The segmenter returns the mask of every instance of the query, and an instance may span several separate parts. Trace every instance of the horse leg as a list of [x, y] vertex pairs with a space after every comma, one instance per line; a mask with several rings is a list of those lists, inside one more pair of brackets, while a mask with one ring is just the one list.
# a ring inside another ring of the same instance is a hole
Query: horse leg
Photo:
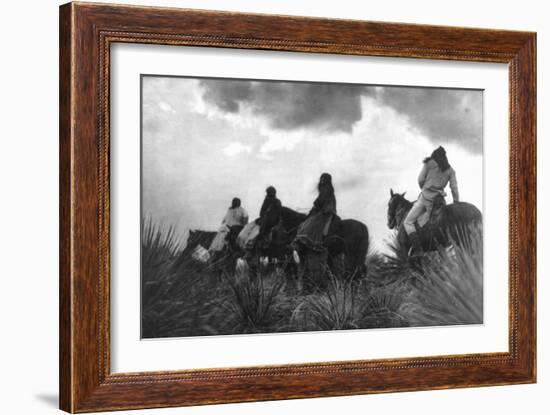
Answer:
[[342, 252], [333, 256], [329, 256], [327, 263], [331, 272], [338, 278], [340, 278], [344, 276], [346, 268], [346, 259], [345, 254]]
[[307, 265], [303, 261], [298, 264], [295, 264], [296, 269], [296, 273], [297, 291], [302, 295], [307, 295], [311, 290], [311, 282], [308, 275], [307, 269]]
[[308, 252], [306, 256], [305, 264], [306, 276], [305, 274], [306, 281], [310, 284], [309, 288], [312, 290], [320, 289], [322, 290], [326, 288], [327, 269], [327, 259], [328, 255], [327, 252]]
[[296, 282], [297, 278], [297, 272], [295, 268], [295, 264], [292, 261], [287, 263], [281, 268], [282, 272], [282, 275], [285, 280], [286, 284], [286, 291], [291, 294], [297, 292], [297, 286]]
[[296, 294], [300, 294], [302, 292], [303, 288], [303, 281], [301, 273], [301, 271], [299, 268], [299, 266], [294, 263], [292, 263], [293, 275], [295, 287], [295, 290]]

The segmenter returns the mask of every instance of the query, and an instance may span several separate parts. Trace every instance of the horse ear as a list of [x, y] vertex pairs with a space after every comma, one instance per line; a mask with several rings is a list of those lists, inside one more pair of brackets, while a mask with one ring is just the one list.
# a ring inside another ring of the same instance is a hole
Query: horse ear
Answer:
[[390, 196], [393, 197], [394, 195], [393, 189], [391, 187], [390, 189]]
[[402, 193], [401, 196], [404, 197], [406, 193], [406, 191]]

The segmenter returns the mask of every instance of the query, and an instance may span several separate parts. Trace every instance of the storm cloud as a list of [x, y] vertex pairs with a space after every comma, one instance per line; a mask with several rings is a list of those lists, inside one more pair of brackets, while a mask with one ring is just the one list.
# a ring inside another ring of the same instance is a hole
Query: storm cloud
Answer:
[[482, 149], [483, 128], [482, 117], [482, 90], [467, 90], [432, 88], [404, 87], [385, 87], [377, 89], [377, 99], [383, 104], [406, 116], [414, 127], [436, 144], [452, 143], [457, 144], [474, 153], [481, 153]]
[[365, 92], [363, 88], [351, 85], [311, 83], [256, 81], [228, 80], [202, 80], [201, 85], [204, 90], [203, 97], [205, 101], [216, 106], [221, 110], [231, 113], [236, 113], [247, 108], [256, 115], [263, 116], [272, 128], [282, 130], [293, 130], [303, 128], [331, 132], [351, 132], [354, 124], [361, 119], [361, 97]]
[[256, 81], [220, 79], [203, 79], [199, 82], [202, 88], [204, 101], [224, 112], [235, 114], [247, 110], [258, 116], [263, 117], [271, 128], [286, 131], [301, 129], [317, 131], [351, 133], [355, 124], [362, 119], [362, 97], [368, 97], [406, 117], [412, 127], [425, 136], [436, 145], [451, 143], [456, 144], [473, 153], [481, 153], [483, 128], [482, 117], [482, 91], [437, 88], [380, 86], [371, 86], [351, 84], [290, 82]]
[[[217, 79], [144, 76], [142, 83], [142, 210], [144, 217], [151, 217], [163, 228], [173, 227], [182, 236], [190, 229], [217, 230], [232, 197], [238, 196], [252, 219], [258, 216], [267, 185], [276, 186], [279, 197], [285, 206], [307, 212], [316, 196], [315, 187], [321, 172], [332, 173], [338, 201], [338, 212], [341, 217], [359, 220], [368, 225], [374, 249], [385, 247], [384, 239], [390, 235], [385, 221], [390, 187], [413, 197], [419, 192], [416, 179], [424, 158], [439, 144], [446, 145], [453, 167], [457, 173], [461, 199], [483, 207], [482, 156], [471, 143], [471, 126], [481, 122], [481, 91], [470, 91], [362, 85], [349, 85], [345, 88], [338, 84], [309, 84], [286, 82], [282, 87], [273, 82], [224, 81]], [[460, 117], [453, 113], [460, 110], [464, 113]], [[439, 135], [442, 130], [453, 134]], [[468, 111], [478, 114], [475, 119]]]

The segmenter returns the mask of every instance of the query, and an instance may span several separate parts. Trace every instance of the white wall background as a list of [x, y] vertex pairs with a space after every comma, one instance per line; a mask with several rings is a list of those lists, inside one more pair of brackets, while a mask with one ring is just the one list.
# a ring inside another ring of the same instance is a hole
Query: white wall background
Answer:
[[[58, 8], [59, 2], [52, 0], [29, 0], [22, 2], [5, 2], [2, 7], [1, 43], [2, 57], [0, 85], [1, 124], [0, 174], [3, 193], [0, 205], [0, 248], [2, 289], [0, 295], [1, 332], [0, 351], [1, 412], [12, 414], [27, 413], [38, 414], [57, 413], [58, 265]], [[550, 92], [544, 81], [544, 70], [549, 64], [550, 15], [544, 2], [534, 0], [487, 2], [465, 0], [455, 2], [395, 0], [366, 3], [350, 0], [328, 1], [264, 0], [255, 2], [243, 0], [146, 1], [132, 0], [134, 4], [159, 5], [209, 9], [346, 18], [538, 31], [538, 125], [539, 237], [538, 242], [539, 384], [529, 385], [316, 399], [169, 409], [141, 412], [164, 414], [223, 414], [336, 413], [362, 414], [366, 413], [453, 414], [492, 412], [504, 415], [521, 413], [546, 414], [549, 406], [550, 368], [548, 329], [550, 314], [547, 297], [550, 290], [546, 275], [550, 270], [550, 260], [546, 254], [550, 248], [549, 225], [550, 198], [544, 184], [550, 177], [550, 146], [547, 140], [550, 125], [546, 117]]]

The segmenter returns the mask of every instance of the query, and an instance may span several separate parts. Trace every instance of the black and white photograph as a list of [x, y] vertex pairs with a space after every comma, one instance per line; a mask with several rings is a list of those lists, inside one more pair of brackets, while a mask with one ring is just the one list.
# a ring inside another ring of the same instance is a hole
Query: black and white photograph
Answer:
[[464, 415], [491, 412], [499, 415], [546, 414], [550, 405], [550, 332], [550, 281], [550, 196], [550, 123], [549, 119], [550, 37], [547, 3], [533, 0], [494, 3], [466, 0], [444, 8], [438, 0], [364, 2], [352, 1], [95, 0], [77, 1], [34, 0], [3, 3], [4, 64], [0, 67], [4, 108], [1, 170], [5, 197], [1, 205], [3, 266], [2, 331], [3, 410], [4, 414], [121, 413], [176, 415], [369, 415]]
[[483, 324], [483, 90], [410, 86], [174, 76], [143, 74], [141, 78], [141, 335], [142, 339], [363, 329], [383, 329]]

